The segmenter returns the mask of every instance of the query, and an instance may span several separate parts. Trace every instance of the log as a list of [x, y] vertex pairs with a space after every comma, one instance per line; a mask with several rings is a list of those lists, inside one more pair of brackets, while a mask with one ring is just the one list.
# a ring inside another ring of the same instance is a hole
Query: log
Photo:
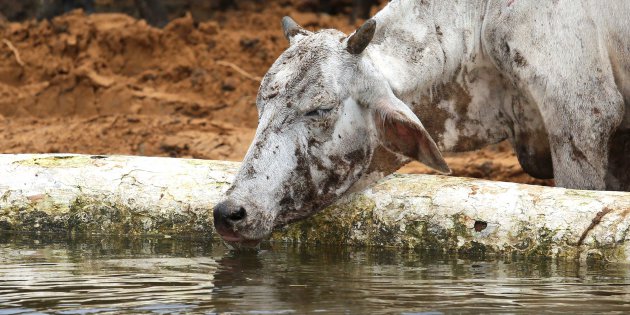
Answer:
[[[432, 250], [478, 256], [531, 257], [630, 262], [630, 192], [584, 191], [434, 175], [406, 175], [394, 174], [362, 192], [350, 195], [311, 218], [277, 230], [271, 237], [272, 241], [363, 246], [394, 246], [403, 248]], [[237, 171], [239, 163], [220, 161], [129, 156], [99, 156], [62, 154], [40, 155], [0, 155], [0, 230], [129, 235], [151, 234], [155, 235], [215, 237], [212, 226], [212, 208], [222, 197]]]

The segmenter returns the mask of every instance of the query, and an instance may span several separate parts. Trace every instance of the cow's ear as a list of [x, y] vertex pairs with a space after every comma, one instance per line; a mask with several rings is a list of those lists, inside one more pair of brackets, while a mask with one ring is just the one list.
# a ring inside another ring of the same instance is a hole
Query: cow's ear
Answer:
[[436, 144], [414, 113], [400, 100], [392, 94], [387, 97], [379, 100], [371, 106], [372, 110], [372, 114], [377, 131], [379, 139], [382, 145], [391, 151], [419, 161], [432, 168], [442, 173], [450, 174], [451, 171], [441, 154]]
[[282, 28], [285, 36], [290, 43], [291, 46], [296, 43], [303, 38], [313, 33], [307, 30], [306, 30], [294, 21], [291, 17], [285, 16], [282, 20], [281, 25], [282, 23]]

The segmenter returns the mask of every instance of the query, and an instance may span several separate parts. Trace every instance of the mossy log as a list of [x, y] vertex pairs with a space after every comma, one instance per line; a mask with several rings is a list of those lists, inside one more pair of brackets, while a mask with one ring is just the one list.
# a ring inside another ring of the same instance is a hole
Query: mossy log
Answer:
[[[392, 175], [363, 192], [351, 195], [311, 218], [278, 230], [271, 236], [274, 241], [367, 246], [392, 246], [464, 253], [547, 257], [585, 260], [589, 259], [630, 262], [630, 193], [573, 190], [462, 178], [430, 175]], [[63, 232], [68, 233], [199, 235], [213, 237], [212, 208], [221, 199], [240, 165], [234, 162], [144, 157], [119, 156], [57, 155], [0, 155], [0, 230]]]

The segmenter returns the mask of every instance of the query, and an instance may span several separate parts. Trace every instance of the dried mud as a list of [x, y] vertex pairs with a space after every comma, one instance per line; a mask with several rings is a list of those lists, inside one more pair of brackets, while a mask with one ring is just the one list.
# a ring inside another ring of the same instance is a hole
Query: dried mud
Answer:
[[[14, 23], [0, 21], [0, 153], [42, 153], [59, 152], [187, 157], [208, 159], [241, 160], [254, 136], [257, 119], [255, 100], [259, 84], [258, 80], [287, 45], [279, 26], [281, 17], [288, 14], [308, 29], [337, 28], [349, 34], [357, 25], [348, 25], [348, 16], [333, 16], [322, 13], [299, 12], [291, 5], [271, 3], [257, 8], [217, 12], [209, 22], [196, 23], [190, 15], [174, 20], [163, 29], [152, 28], [144, 21], [121, 14], [100, 14], [86, 15], [79, 9], [49, 21]], [[447, 155], [447, 160], [455, 175], [525, 183], [548, 184], [552, 182], [532, 179], [522, 171], [509, 145], [505, 143], [476, 152]], [[413, 163], [400, 170], [407, 173], [426, 173], [431, 171], [418, 163]]]

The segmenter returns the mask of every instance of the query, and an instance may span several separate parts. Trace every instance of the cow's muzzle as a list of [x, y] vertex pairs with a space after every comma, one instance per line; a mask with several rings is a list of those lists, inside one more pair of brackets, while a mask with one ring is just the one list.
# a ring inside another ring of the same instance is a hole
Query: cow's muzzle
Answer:
[[247, 210], [242, 206], [240, 206], [228, 201], [224, 201], [216, 205], [213, 211], [214, 225], [217, 232], [222, 238], [224, 240], [229, 243], [250, 246], [256, 246], [261, 240], [250, 240], [243, 237], [236, 228], [238, 224], [246, 219], [247, 215]]

